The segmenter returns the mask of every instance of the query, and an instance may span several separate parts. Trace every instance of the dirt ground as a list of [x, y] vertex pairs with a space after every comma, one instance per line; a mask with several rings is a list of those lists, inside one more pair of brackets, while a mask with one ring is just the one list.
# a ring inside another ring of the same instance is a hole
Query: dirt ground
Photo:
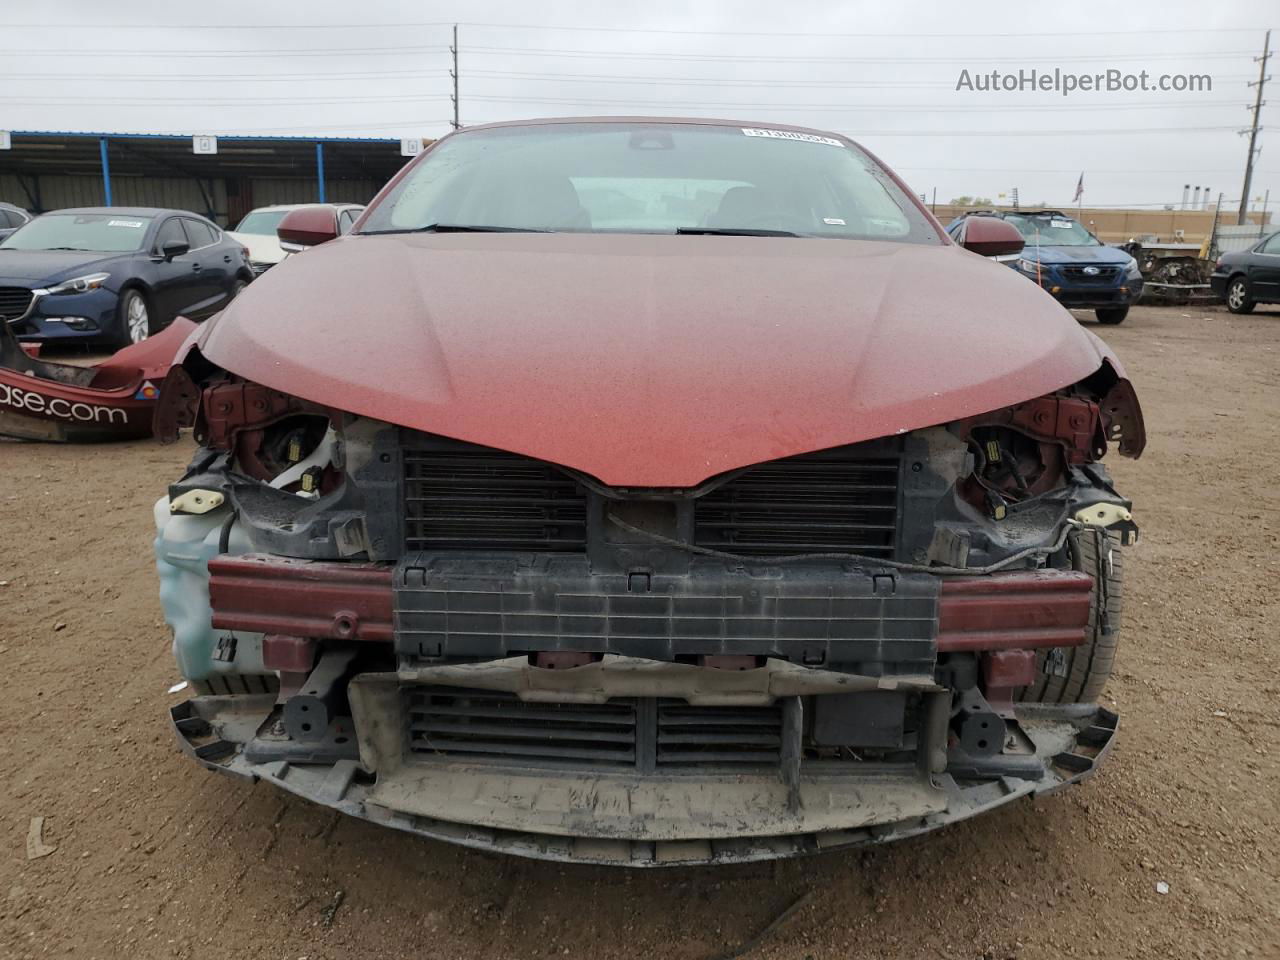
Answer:
[[[1280, 808], [1276, 741], [1280, 717], [1280, 309], [1242, 318], [1194, 308], [1142, 308], [1118, 328], [1095, 328], [1124, 358], [1145, 407], [1150, 443], [1143, 460], [1112, 462], [1118, 481], [1135, 502], [1143, 540], [1129, 552], [1127, 618], [1118, 667], [1104, 698], [1122, 717], [1118, 746], [1100, 774], [1086, 785], [1037, 803], [1028, 802], [898, 845], [767, 865], [640, 872], [568, 867], [471, 852], [341, 817], [275, 791], [206, 773], [177, 753], [164, 716], [177, 676], [159, 606], [151, 550], [151, 505], [190, 455], [190, 446], [66, 447], [0, 443], [0, 957], [363, 958], [649, 957], [703, 960], [731, 955], [801, 896], [802, 905], [749, 951], [758, 958], [1169, 958], [1280, 957]], [[26, 858], [31, 818], [43, 816], [47, 857]]]

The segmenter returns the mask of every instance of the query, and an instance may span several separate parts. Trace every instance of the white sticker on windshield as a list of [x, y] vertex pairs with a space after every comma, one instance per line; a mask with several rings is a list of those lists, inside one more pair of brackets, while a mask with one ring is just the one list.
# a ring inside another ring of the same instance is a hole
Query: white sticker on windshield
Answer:
[[792, 131], [755, 128], [742, 128], [742, 132], [747, 136], [789, 140], [804, 142], [821, 143], [839, 147], [843, 145], [840, 141], [832, 138], [811, 134]]
[[1072, 225], [1072, 221], [1066, 220], [1054, 219], [1050, 221], [1052, 227], [1058, 229], [1070, 229]]
[[140, 228], [144, 226], [143, 221], [123, 220], [113, 220], [108, 221], [108, 226], [135, 228]]
[[822, 222], [827, 225], [846, 225], [846, 219], [830, 217], [823, 217]]

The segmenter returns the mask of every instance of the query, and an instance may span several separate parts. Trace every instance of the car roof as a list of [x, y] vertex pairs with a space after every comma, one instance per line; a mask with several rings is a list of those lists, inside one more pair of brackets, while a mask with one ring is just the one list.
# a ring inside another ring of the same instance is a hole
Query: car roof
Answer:
[[1002, 218], [1009, 216], [1038, 217], [1054, 217], [1075, 220], [1070, 215], [1057, 210], [1043, 209], [1019, 209], [1010, 210], [976, 209], [965, 211], [960, 217], [982, 216]]
[[483, 124], [469, 125], [455, 132], [460, 133], [495, 128], [565, 124], [645, 124], [706, 125], [742, 128], [789, 131], [837, 138], [850, 143], [856, 142], [849, 137], [834, 131], [777, 122], [752, 121], [718, 118], [649, 116], [595, 116], [539, 118], [503, 121]]
[[322, 203], [317, 202], [313, 203], [275, 204], [265, 205], [253, 208], [249, 213], [265, 211], [291, 210], [314, 206], [325, 206], [338, 208], [355, 207], [362, 207], [366, 204], [351, 202], [331, 202]]
[[181, 215], [208, 221], [207, 217], [188, 210], [165, 208], [135, 207], [112, 207], [91, 207], [69, 208], [45, 211], [49, 214], [86, 214], [101, 215], [116, 214], [124, 216], [156, 217], [170, 215]]

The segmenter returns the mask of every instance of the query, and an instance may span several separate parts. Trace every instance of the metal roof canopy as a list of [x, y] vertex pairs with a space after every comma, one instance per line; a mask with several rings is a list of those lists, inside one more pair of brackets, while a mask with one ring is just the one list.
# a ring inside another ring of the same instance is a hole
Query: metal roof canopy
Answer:
[[190, 135], [90, 133], [13, 131], [11, 151], [0, 151], [0, 173], [100, 173], [100, 140], [107, 139], [113, 175], [167, 176], [177, 174], [207, 178], [245, 176], [314, 176], [316, 172], [316, 144], [323, 144], [325, 175], [336, 179], [356, 178], [387, 179], [406, 162], [399, 154], [399, 140], [350, 138], [314, 138], [249, 136], [219, 137], [217, 154], [194, 155]]
[[111, 176], [171, 177], [176, 175], [203, 181], [247, 176], [316, 179], [319, 183], [317, 201], [325, 202], [325, 180], [368, 179], [384, 183], [408, 161], [400, 153], [400, 141], [385, 138], [299, 137], [259, 135], [217, 135], [217, 154], [194, 154], [193, 135], [95, 132], [12, 131], [10, 150], [0, 151], [0, 173], [28, 177], [70, 174], [101, 175], [107, 205], [111, 205]]

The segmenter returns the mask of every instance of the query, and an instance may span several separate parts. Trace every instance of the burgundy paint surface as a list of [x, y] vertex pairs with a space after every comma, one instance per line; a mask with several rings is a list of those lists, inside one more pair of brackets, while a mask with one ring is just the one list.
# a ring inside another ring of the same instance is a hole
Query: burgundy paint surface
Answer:
[[318, 644], [314, 638], [272, 634], [268, 634], [263, 637], [262, 650], [263, 665], [269, 670], [306, 675], [313, 669]]
[[1080, 571], [1047, 570], [990, 575], [982, 577], [943, 579], [941, 590], [937, 644], [939, 652], [1036, 648], [1081, 645], [1084, 641], [1089, 612], [1093, 578]]
[[982, 655], [982, 666], [984, 685], [987, 689], [1007, 689], [1028, 686], [1036, 681], [1036, 670], [1035, 651], [1027, 649], [1005, 649], [992, 651]]
[[339, 234], [337, 209], [324, 203], [299, 207], [288, 212], [277, 227], [277, 237], [282, 242], [298, 244], [305, 246], [318, 245], [335, 239]]
[[[186, 342], [197, 332], [196, 324], [184, 317], [177, 317], [161, 333], [123, 348], [93, 368], [95, 372], [89, 385], [81, 386], [29, 375], [7, 367], [0, 367], [0, 406], [18, 430], [22, 420], [30, 421], [36, 430], [43, 421], [64, 425], [76, 430], [75, 439], [95, 441], [135, 439], [150, 436], [152, 432], [152, 418], [160, 387], [177, 353], [185, 353]], [[69, 409], [74, 405], [113, 411], [88, 422], [76, 422], [54, 414], [53, 409]], [[16, 398], [34, 394], [41, 399], [37, 408], [29, 401], [19, 406]]]
[[1024, 240], [1020, 232], [1011, 224], [1004, 220], [993, 217], [972, 217], [965, 223], [962, 245], [965, 249], [985, 257], [1001, 256], [1017, 254], [1024, 248]]
[[238, 555], [220, 555], [209, 560], [212, 624], [216, 629], [244, 630], [297, 637], [389, 641], [393, 638], [391, 568], [365, 563], [312, 561], [254, 554]]
[[310, 400], [420, 430], [544, 459], [620, 486], [689, 487], [728, 469], [924, 427], [993, 410], [1065, 387], [1093, 373], [1110, 353], [1049, 296], [1010, 269], [953, 246], [798, 238], [557, 234], [347, 236], [287, 260], [251, 285], [199, 338], [206, 357], [242, 377]]

